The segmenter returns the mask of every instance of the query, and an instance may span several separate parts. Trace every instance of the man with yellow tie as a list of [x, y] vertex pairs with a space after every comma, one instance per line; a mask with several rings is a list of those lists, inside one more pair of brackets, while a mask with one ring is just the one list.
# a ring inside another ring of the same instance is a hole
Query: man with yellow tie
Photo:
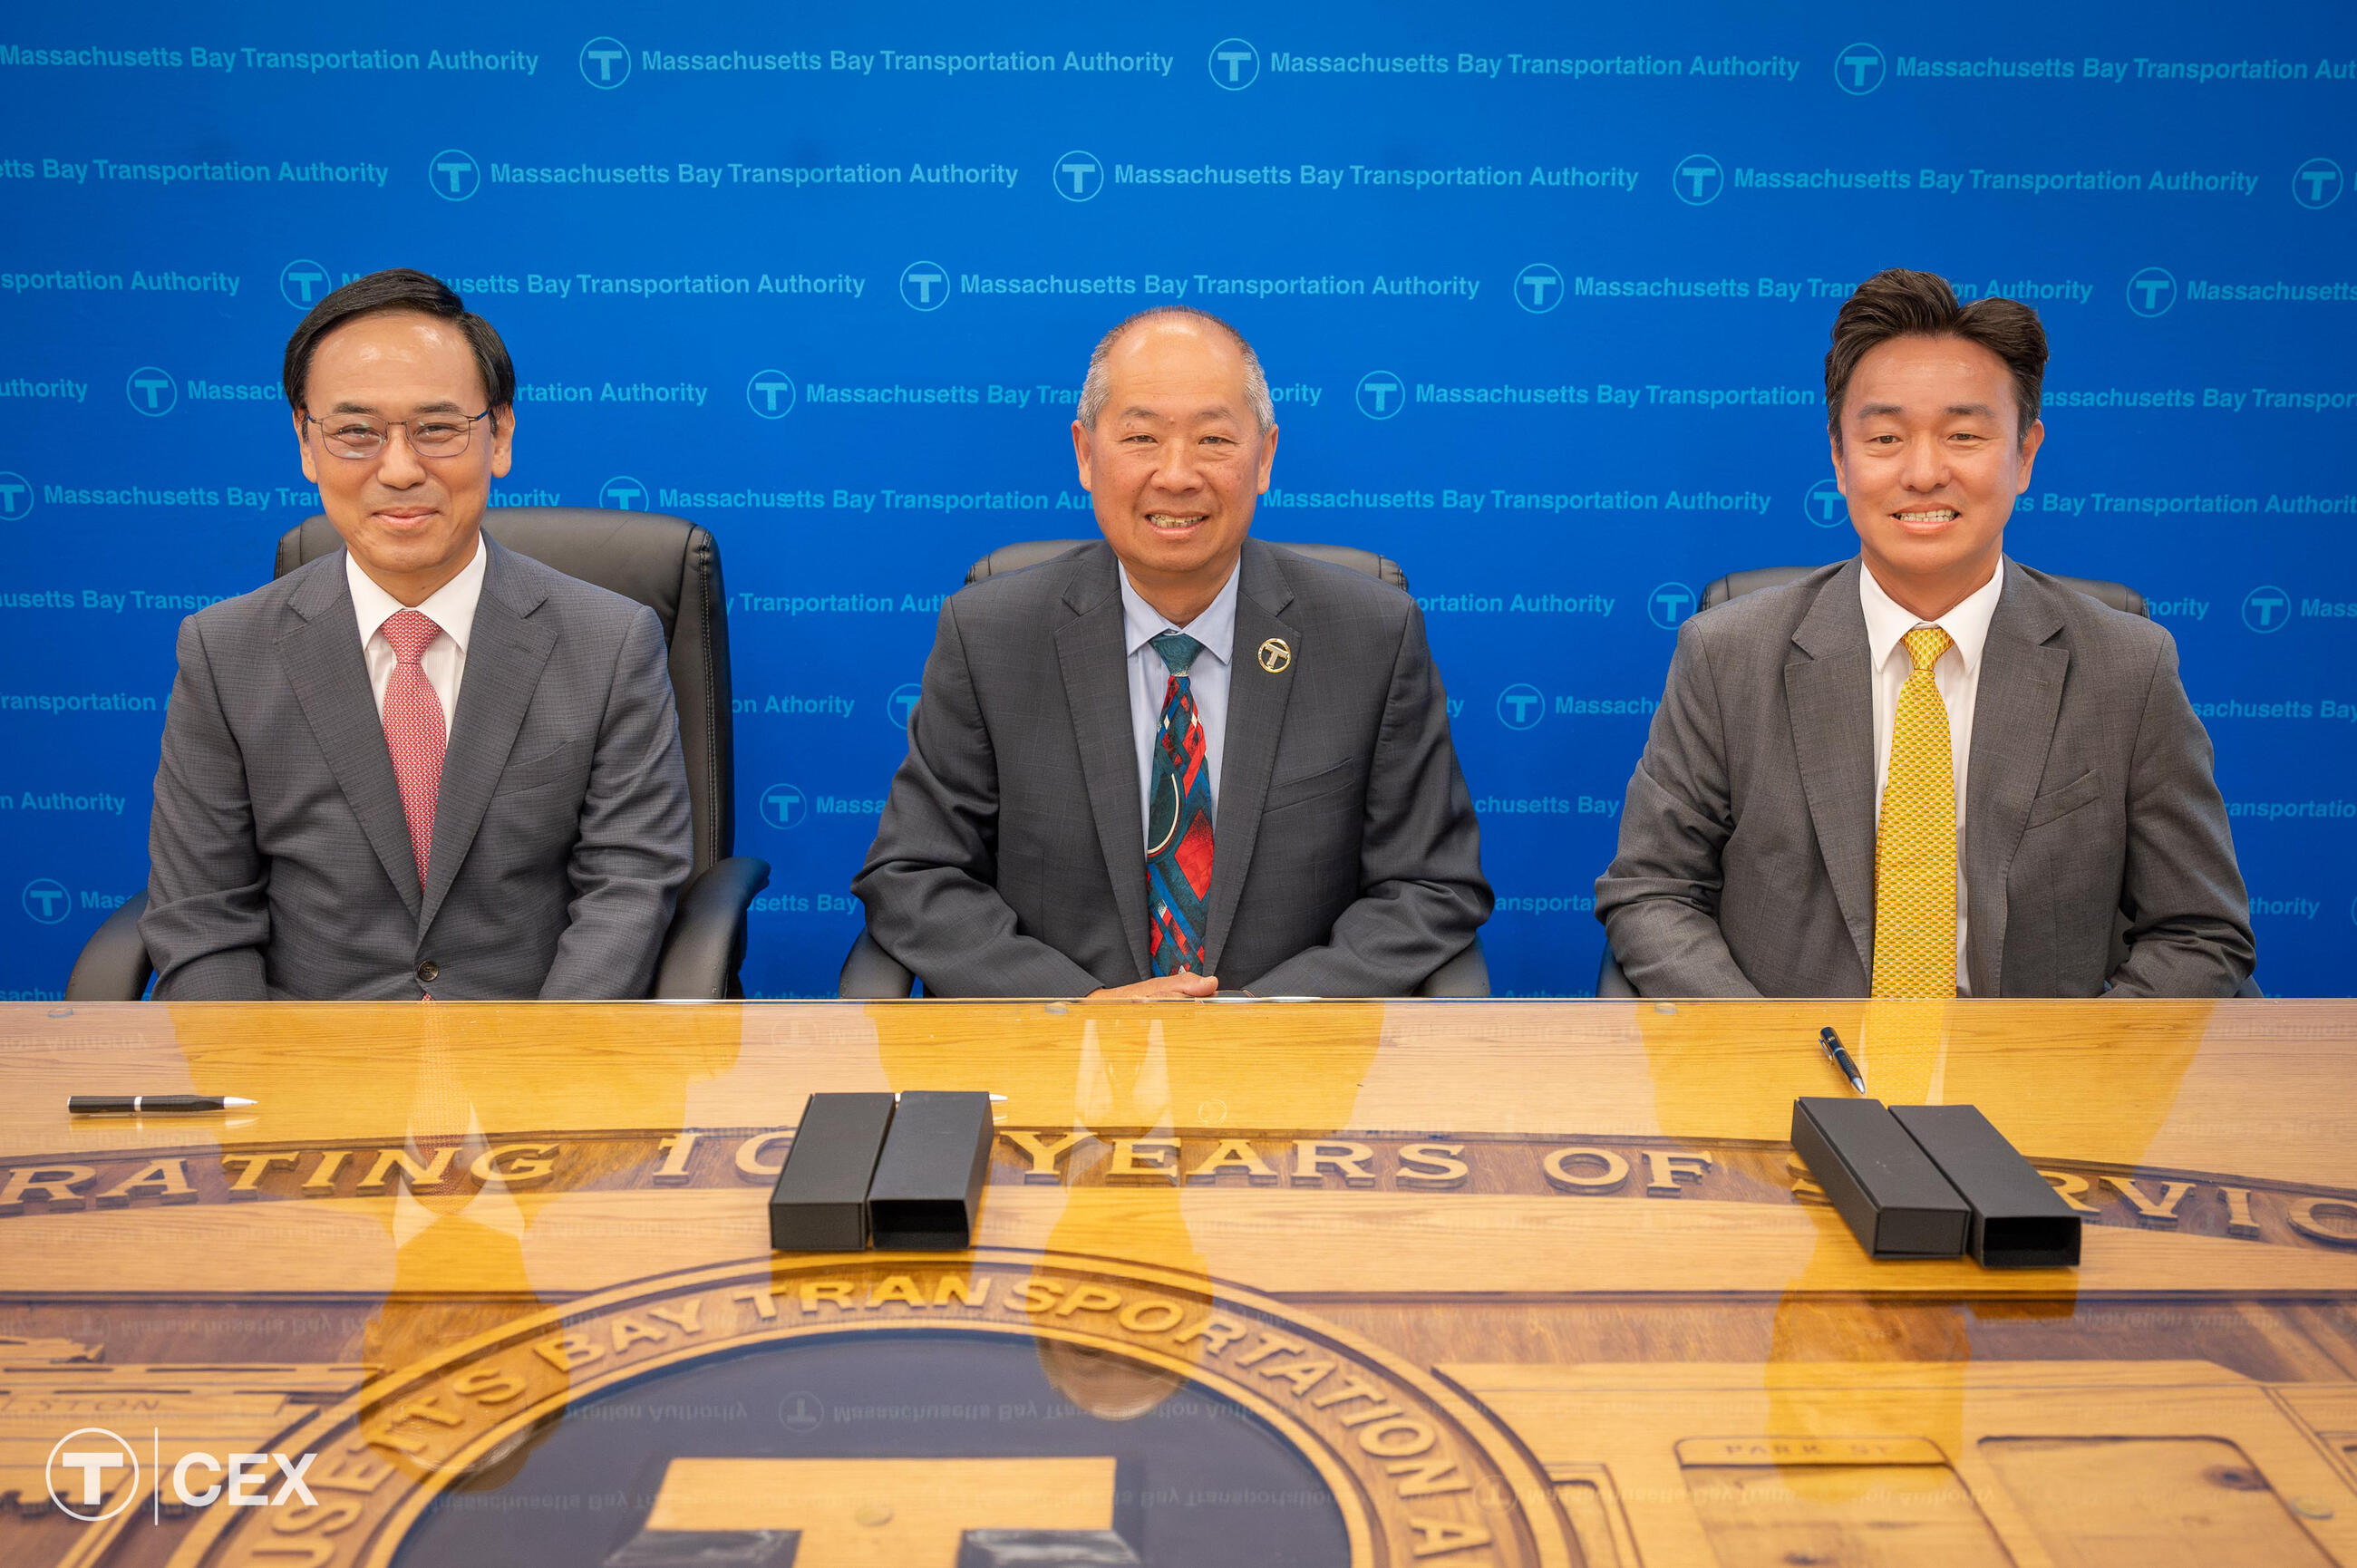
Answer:
[[2044, 433], [2038, 411], [2048, 345], [2034, 310], [2001, 297], [1962, 306], [1938, 275], [1891, 268], [1863, 284], [1838, 312], [1824, 368], [1832, 465], [1861, 542], [1857, 557], [1737, 598], [1684, 624], [1645, 751], [1628, 787], [1617, 857], [1597, 884], [1596, 908], [1625, 973], [1644, 995], [2125, 996], [2232, 995], [2253, 972], [2255, 944], [2208, 737], [2183, 692], [2171, 635], [2006, 557], [2003, 534], [2016, 497], [2028, 489]]

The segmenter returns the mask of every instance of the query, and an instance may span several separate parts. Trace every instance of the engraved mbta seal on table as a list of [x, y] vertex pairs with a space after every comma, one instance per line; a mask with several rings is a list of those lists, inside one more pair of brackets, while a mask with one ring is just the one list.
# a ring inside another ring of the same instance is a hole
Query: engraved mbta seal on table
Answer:
[[[640, 1568], [694, 1560], [823, 1565], [886, 1554], [897, 1562], [1254, 1563], [1396, 1568], [1417, 1563], [1562, 1565], [1575, 1562], [1544, 1478], [1480, 1409], [1437, 1379], [1376, 1347], [1274, 1301], [1191, 1274], [1098, 1260], [987, 1249], [970, 1253], [764, 1258], [644, 1280], [515, 1321], [377, 1380], [292, 1435], [332, 1481], [319, 1509], [291, 1519], [205, 1518], [178, 1561], [381, 1565], [462, 1561]], [[781, 1432], [781, 1400], [825, 1407], [822, 1428]]]

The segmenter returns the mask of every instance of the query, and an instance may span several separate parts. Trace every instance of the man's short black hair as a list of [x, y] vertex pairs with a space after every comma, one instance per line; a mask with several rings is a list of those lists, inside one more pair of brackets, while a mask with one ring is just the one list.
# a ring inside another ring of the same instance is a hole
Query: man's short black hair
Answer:
[[516, 380], [511, 358], [498, 333], [485, 319], [467, 310], [460, 296], [436, 278], [413, 268], [382, 270], [347, 283], [318, 300], [297, 326], [286, 345], [283, 371], [284, 390], [292, 409], [304, 410], [308, 370], [319, 338], [336, 328], [362, 317], [395, 313], [417, 313], [455, 323], [466, 336], [474, 356], [490, 408], [502, 409], [512, 406]]
[[1960, 306], [1951, 285], [1941, 276], [1926, 272], [1891, 267], [1863, 282], [1838, 310], [1824, 366], [1828, 430], [1836, 447], [1841, 444], [1841, 417], [1851, 378], [1866, 353], [1883, 343], [1902, 337], [1953, 338], [1988, 349], [2004, 363], [2012, 381], [2018, 417], [2017, 439], [2023, 444], [2040, 414], [2049, 342], [2034, 308], [2007, 297], [1987, 296]]

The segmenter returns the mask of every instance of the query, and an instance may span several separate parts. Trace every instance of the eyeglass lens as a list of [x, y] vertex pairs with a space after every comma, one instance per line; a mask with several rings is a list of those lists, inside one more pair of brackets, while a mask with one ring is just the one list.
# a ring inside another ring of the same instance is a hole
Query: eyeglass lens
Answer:
[[339, 413], [317, 420], [324, 442], [331, 453], [349, 457], [371, 457], [382, 450], [393, 424], [406, 425], [411, 448], [421, 456], [449, 456], [466, 451], [475, 421], [460, 415], [435, 415], [405, 422], [389, 422], [365, 415]]

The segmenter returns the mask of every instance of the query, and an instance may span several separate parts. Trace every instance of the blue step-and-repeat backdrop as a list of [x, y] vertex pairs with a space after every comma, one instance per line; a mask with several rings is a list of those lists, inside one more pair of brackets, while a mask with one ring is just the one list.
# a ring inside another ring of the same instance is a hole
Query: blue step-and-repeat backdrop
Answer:
[[1286, 433], [1259, 535], [1369, 545], [1403, 562], [1427, 616], [1501, 906], [1485, 939], [1501, 992], [1588, 992], [1601, 940], [1590, 902], [1680, 620], [1721, 572], [1851, 553], [1825, 451], [1820, 359], [1837, 302], [1874, 269], [1903, 263], [2035, 304], [2051, 333], [2046, 446], [2007, 542], [2029, 564], [2132, 583], [2180, 642], [2186, 682], [2214, 738], [2271, 993], [2349, 992], [2357, 928], [2357, 14], [2347, 6], [2123, 3], [1952, 16], [1875, 5], [1309, 5], [1128, 13], [1056, 6], [13, 7], [0, 32], [0, 995], [54, 997], [87, 933], [144, 880], [151, 782], [180, 617], [266, 577], [276, 535], [312, 511], [276, 382], [285, 336], [325, 287], [393, 263], [442, 274], [506, 335], [522, 381], [515, 467], [494, 502], [661, 509], [706, 524], [724, 545], [735, 656], [739, 849], [773, 862], [745, 974], [758, 995], [826, 994], [859, 918], [845, 886], [869, 841], [942, 597], [993, 545], [1093, 532], [1065, 433], [1089, 345], [1124, 312], [1176, 300], [1229, 316], [1262, 351]]

